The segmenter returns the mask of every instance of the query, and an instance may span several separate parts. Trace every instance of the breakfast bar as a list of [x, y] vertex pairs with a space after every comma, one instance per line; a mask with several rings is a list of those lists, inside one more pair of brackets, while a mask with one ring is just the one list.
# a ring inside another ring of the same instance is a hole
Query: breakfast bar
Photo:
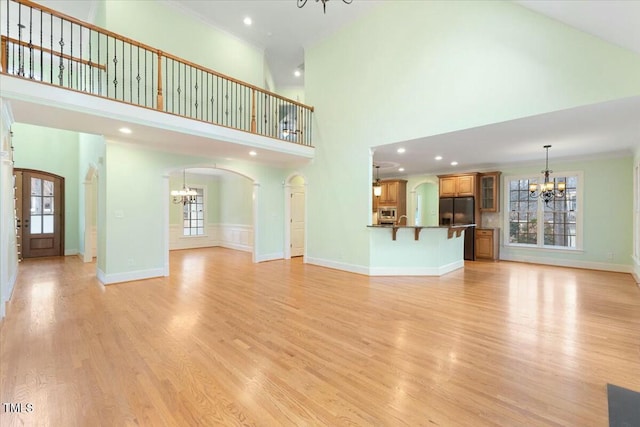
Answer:
[[464, 267], [464, 232], [476, 224], [466, 224], [453, 226], [412, 226], [390, 225], [369, 225], [370, 253], [370, 276], [411, 275], [440, 276], [460, 268]]

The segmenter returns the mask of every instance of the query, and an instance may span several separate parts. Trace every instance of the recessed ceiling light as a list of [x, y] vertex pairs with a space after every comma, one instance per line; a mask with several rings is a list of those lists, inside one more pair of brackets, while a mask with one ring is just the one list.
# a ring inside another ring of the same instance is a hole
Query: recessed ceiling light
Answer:
[[434, 159], [438, 161], [442, 160], [443, 158], [443, 157], [439, 155], [434, 158]]
[[252, 19], [248, 16], [243, 19], [243, 23], [247, 26], [251, 26], [252, 24]]
[[403, 172], [406, 170], [402, 167], [401, 166], [398, 170], [400, 171], [398, 172]]
[[450, 166], [454, 166], [458, 165], [458, 162], [457, 161], [454, 161], [450, 163], [452, 165]]
[[294, 76], [296, 77], [300, 77], [301, 75], [301, 71], [297, 69], [294, 72]]
[[257, 152], [255, 151], [251, 151], [250, 150], [249, 155], [253, 156], [257, 156]]
[[402, 148], [398, 148], [397, 151], [399, 153], [403, 153], [407, 150], [406, 149], [401, 147]]
[[126, 134], [130, 134], [132, 133], [131, 129], [124, 127], [119, 129], [120, 132]]

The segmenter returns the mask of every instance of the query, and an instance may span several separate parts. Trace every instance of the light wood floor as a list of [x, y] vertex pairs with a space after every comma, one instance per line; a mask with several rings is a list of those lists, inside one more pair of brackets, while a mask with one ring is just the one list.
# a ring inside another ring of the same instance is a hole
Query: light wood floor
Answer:
[[252, 264], [249, 254], [216, 248], [171, 252], [171, 277], [103, 287], [95, 280], [95, 264], [83, 264], [75, 257], [23, 262], [0, 337], [1, 361], [0, 401], [33, 405], [32, 413], [9, 414], [0, 406], [0, 425], [101, 426], [289, 425], [434, 426], [535, 426], [539, 425], [608, 426], [606, 383], [640, 390], [640, 291], [630, 275], [512, 263], [467, 263], [466, 268], [441, 277], [371, 278], [303, 264], [300, 259]]

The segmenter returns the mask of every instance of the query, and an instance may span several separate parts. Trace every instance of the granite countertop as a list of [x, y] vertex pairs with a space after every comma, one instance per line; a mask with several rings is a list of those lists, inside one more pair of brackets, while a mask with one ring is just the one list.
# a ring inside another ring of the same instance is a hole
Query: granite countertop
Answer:
[[464, 224], [460, 225], [442, 226], [427, 226], [405, 225], [393, 225], [383, 224], [381, 225], [367, 225], [367, 227], [372, 228], [414, 228], [412, 229], [419, 228], [432, 228], [436, 229], [440, 228], [444, 229], [467, 228], [467, 227], [478, 226], [475, 224]]

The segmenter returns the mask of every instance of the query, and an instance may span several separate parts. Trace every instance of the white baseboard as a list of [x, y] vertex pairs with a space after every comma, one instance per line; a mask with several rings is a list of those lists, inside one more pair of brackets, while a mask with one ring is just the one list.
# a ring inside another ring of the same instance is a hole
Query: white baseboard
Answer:
[[102, 284], [107, 285], [131, 281], [149, 279], [164, 276], [164, 268], [158, 268], [156, 269], [140, 270], [136, 271], [110, 274], [105, 274], [101, 269], [97, 269], [97, 278]]
[[365, 275], [369, 275], [369, 267], [351, 264], [324, 259], [316, 258], [305, 256], [303, 261], [306, 263], [334, 269], [341, 270], [353, 273]]
[[245, 245], [236, 243], [229, 242], [225, 242], [225, 243], [218, 244], [217, 246], [225, 248], [230, 249], [247, 252], [252, 252], [253, 248], [250, 246]]
[[270, 261], [284, 259], [284, 253], [282, 252], [279, 252], [275, 253], [260, 255], [256, 255], [255, 260], [256, 263]]
[[506, 254], [501, 254], [500, 260], [528, 263], [548, 265], [596, 270], [616, 272], [627, 273], [632, 273], [634, 268], [630, 265], [624, 265], [608, 263], [585, 261], [541, 257], [517, 256], [510, 256]]
[[78, 255], [79, 253], [78, 249], [66, 249], [65, 248], [64, 253], [65, 256]]
[[440, 276], [464, 267], [464, 261], [460, 260], [440, 267], [369, 267], [369, 276]]

